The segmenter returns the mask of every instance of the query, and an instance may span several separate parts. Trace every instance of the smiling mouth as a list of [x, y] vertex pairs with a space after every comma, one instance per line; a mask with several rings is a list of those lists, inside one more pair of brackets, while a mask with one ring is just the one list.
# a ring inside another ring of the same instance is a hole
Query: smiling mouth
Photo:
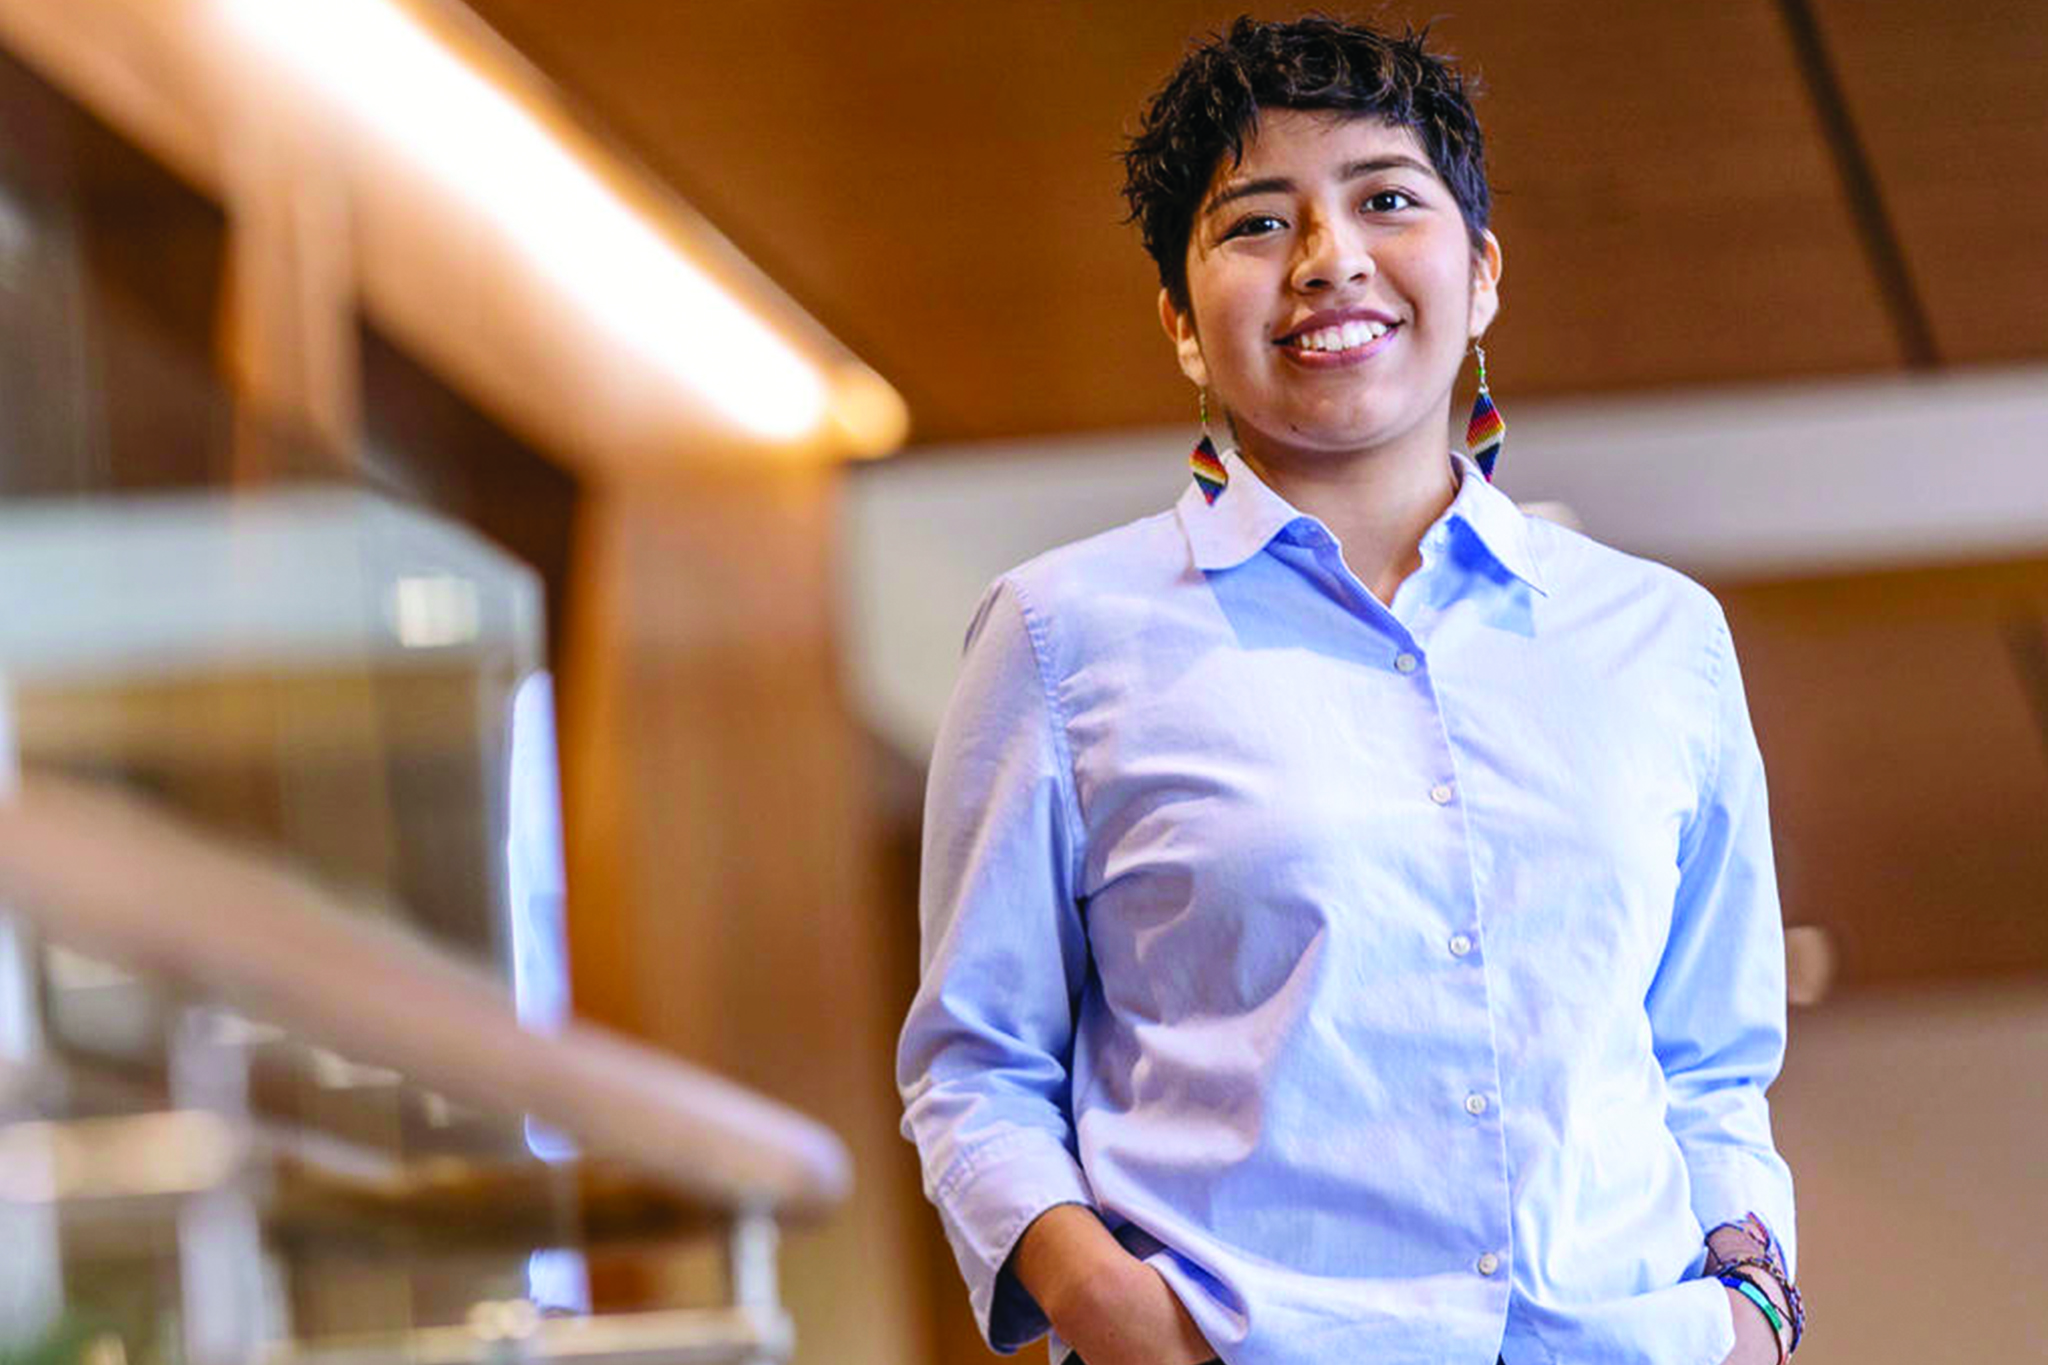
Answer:
[[1320, 354], [1336, 354], [1363, 349], [1397, 328], [1399, 323], [1390, 324], [1373, 321], [1352, 321], [1338, 325], [1306, 331], [1275, 342], [1284, 348], [1301, 352]]

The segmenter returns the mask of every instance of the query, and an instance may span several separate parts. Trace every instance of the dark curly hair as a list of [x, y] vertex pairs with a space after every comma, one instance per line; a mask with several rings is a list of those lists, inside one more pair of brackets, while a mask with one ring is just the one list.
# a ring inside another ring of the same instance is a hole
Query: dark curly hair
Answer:
[[1485, 172], [1482, 135], [1463, 78], [1449, 60], [1426, 50], [1427, 26], [1395, 36], [1316, 13], [1288, 22], [1261, 22], [1245, 16], [1192, 50], [1145, 108], [1140, 128], [1122, 153], [1126, 176], [1123, 192], [1165, 289], [1178, 309], [1188, 309], [1186, 255], [1194, 218], [1224, 155], [1238, 162], [1261, 108], [1328, 110], [1379, 118], [1412, 129], [1459, 207], [1476, 253], [1489, 221], [1491, 196]]

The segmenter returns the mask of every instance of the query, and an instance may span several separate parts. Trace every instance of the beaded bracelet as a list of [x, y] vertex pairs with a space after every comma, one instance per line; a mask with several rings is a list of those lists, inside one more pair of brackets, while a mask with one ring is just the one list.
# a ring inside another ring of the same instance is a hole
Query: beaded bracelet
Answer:
[[1746, 1277], [1733, 1273], [1725, 1273], [1718, 1277], [1720, 1283], [1740, 1294], [1763, 1312], [1772, 1329], [1780, 1365], [1785, 1365], [1789, 1354], [1786, 1342], [1786, 1322], [1783, 1316], [1765, 1293]]

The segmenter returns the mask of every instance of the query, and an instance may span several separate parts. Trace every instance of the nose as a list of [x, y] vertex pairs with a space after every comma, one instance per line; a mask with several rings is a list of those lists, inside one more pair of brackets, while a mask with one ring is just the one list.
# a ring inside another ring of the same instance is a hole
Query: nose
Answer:
[[1347, 283], [1361, 283], [1370, 279], [1376, 270], [1376, 264], [1363, 233], [1347, 222], [1318, 213], [1304, 225], [1291, 275], [1292, 286], [1303, 294], [1326, 291]]

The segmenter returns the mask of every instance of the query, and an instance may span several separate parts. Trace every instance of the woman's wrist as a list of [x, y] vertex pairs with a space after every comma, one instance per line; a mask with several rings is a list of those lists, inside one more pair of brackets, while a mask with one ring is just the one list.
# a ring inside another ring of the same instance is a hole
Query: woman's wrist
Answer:
[[1064, 1319], [1089, 1312], [1089, 1304], [1116, 1287], [1124, 1272], [1139, 1264], [1114, 1238], [1091, 1208], [1080, 1204], [1064, 1204], [1045, 1211], [1028, 1226], [1015, 1248], [1010, 1270], [1057, 1330]]
[[1746, 1365], [1786, 1365], [1789, 1355], [1789, 1338], [1782, 1315], [1773, 1316], [1762, 1294], [1745, 1292], [1750, 1283], [1745, 1277], [1730, 1273], [1719, 1278], [1729, 1298], [1730, 1311], [1734, 1319], [1736, 1347], [1728, 1362]]

